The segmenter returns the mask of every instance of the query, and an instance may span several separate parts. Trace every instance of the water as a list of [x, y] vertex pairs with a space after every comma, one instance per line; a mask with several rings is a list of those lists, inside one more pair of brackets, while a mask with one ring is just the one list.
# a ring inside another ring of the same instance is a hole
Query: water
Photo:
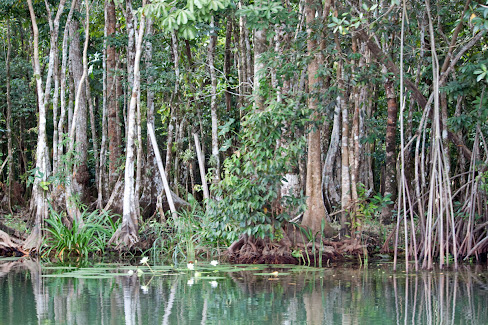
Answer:
[[[367, 269], [341, 267], [322, 269], [289, 266], [285, 268], [257, 266], [213, 266], [199, 262], [195, 271], [188, 270], [185, 265], [178, 270], [165, 266], [152, 267], [152, 271], [143, 266], [122, 266], [101, 264], [85, 268], [64, 268], [44, 266], [29, 260], [0, 260], [0, 324], [213, 324], [440, 324], [488, 324], [488, 266], [463, 267], [458, 271], [426, 271], [408, 274], [391, 271], [391, 264], [373, 264]], [[138, 275], [137, 269], [143, 270], [143, 274]]]

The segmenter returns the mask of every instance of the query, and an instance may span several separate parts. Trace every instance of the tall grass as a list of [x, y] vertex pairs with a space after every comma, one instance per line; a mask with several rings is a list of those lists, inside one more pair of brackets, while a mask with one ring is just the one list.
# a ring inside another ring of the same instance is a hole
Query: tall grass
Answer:
[[177, 264], [183, 261], [193, 261], [198, 258], [205, 258], [218, 253], [219, 242], [212, 237], [216, 237], [208, 223], [207, 215], [197, 201], [189, 193], [189, 198], [190, 208], [178, 211], [176, 219], [168, 215], [161, 223], [153, 220], [145, 224], [142, 231], [147, 234], [151, 233], [156, 239], [149, 251], [153, 257], [167, 257], [171, 256], [172, 263]]
[[47, 234], [44, 239], [44, 243], [47, 247], [46, 251], [41, 255], [45, 256], [49, 256], [54, 253], [55, 256], [62, 259], [66, 257], [86, 257], [92, 254], [103, 254], [106, 248], [109, 240], [118, 227], [119, 220], [115, 223], [106, 211], [101, 212], [97, 210], [90, 212], [83, 210], [80, 219], [82, 222], [73, 221], [71, 228], [63, 223], [64, 213], [59, 213], [51, 209], [50, 214], [50, 218], [46, 219], [48, 225], [46, 229]]

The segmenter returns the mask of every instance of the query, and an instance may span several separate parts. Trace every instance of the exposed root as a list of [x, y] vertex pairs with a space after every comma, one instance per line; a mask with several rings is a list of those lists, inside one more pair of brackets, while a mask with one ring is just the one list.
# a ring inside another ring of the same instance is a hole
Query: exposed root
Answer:
[[13, 242], [8, 234], [0, 230], [0, 256], [9, 257], [13, 256], [18, 257], [24, 256], [29, 254], [19, 245], [18, 245]]
[[133, 245], [140, 241], [137, 235], [137, 231], [135, 230], [134, 226], [129, 223], [125, 222], [116, 230], [109, 242], [109, 244], [115, 243], [116, 246], [115, 249], [118, 250], [130, 249]]
[[292, 230], [288, 229], [284, 234], [283, 238], [279, 241], [272, 242], [268, 239], [259, 239], [242, 235], [240, 238], [230, 245], [227, 251], [227, 255], [230, 262], [242, 264], [296, 264], [319, 265], [319, 261], [326, 261], [343, 260], [353, 258], [367, 254], [367, 244], [360, 240], [355, 238], [349, 238], [340, 240], [322, 239], [318, 236], [317, 241], [311, 242], [304, 242], [304, 237]]

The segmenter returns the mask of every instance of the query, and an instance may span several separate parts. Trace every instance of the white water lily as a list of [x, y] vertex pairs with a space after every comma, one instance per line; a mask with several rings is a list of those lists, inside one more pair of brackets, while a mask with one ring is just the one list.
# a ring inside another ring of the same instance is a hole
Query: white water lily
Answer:
[[148, 292], [148, 286], [144, 285], [143, 286], [142, 284], [141, 289], [144, 294], [147, 294]]
[[211, 281], [210, 284], [212, 288], [216, 288], [218, 286], [218, 282], [214, 280], [215, 281]]
[[130, 270], [127, 272], [129, 276], [132, 276], [134, 273], [134, 271], [132, 270]]
[[190, 270], [194, 270], [195, 267], [193, 263], [187, 263], [187, 268]]
[[188, 286], [192, 286], [193, 285], [195, 281], [193, 277], [189, 280], [188, 280], [187, 284]]
[[143, 257], [140, 262], [140, 264], [146, 264], [147, 263], [149, 258], [147, 257]]
[[214, 260], [213, 260], [209, 263], [213, 266], [216, 266], [220, 263], [218, 261]]

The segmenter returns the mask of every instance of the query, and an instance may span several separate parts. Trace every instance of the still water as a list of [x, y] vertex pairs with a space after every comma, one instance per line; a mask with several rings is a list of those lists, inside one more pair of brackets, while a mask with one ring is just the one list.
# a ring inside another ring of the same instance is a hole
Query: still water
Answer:
[[182, 265], [179, 269], [169, 266], [160, 266], [99, 264], [88, 267], [65, 267], [45, 265], [29, 260], [0, 260], [0, 324], [218, 324], [446, 324], [488, 324], [488, 266], [461, 267], [460, 271], [424, 271], [416, 273], [392, 272], [391, 264], [372, 264], [366, 269], [339, 267], [321, 269], [291, 266], [237, 266], [223, 265], [213, 266], [207, 263], [199, 263], [193, 271]]

